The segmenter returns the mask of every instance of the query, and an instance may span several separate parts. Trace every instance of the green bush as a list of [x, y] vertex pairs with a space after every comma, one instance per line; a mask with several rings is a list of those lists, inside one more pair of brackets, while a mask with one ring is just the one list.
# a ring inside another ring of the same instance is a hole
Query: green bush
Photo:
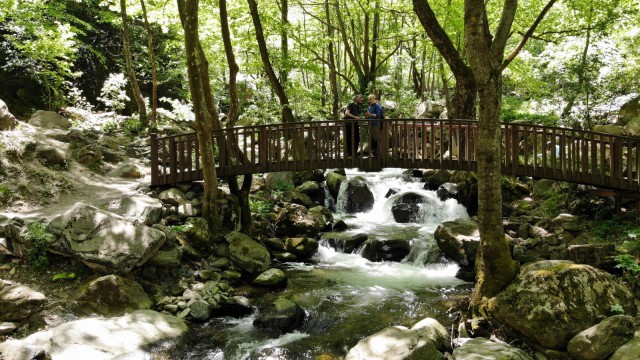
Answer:
[[132, 118], [134, 117], [126, 119], [123, 123], [123, 128], [125, 133], [130, 136], [137, 136], [144, 133], [145, 128], [144, 126], [138, 118]]
[[542, 201], [540, 207], [540, 211], [542, 215], [549, 217], [554, 217], [562, 213], [567, 206], [569, 198], [569, 195], [565, 193], [556, 193], [548, 198]]
[[49, 243], [53, 242], [53, 235], [47, 231], [45, 226], [40, 223], [34, 223], [29, 225], [26, 234], [26, 239], [29, 246], [27, 254], [27, 259], [34, 268], [39, 271], [45, 271], [49, 264], [47, 248]]
[[265, 214], [271, 211], [271, 204], [267, 201], [260, 199], [250, 199], [249, 205], [251, 213], [258, 214]]

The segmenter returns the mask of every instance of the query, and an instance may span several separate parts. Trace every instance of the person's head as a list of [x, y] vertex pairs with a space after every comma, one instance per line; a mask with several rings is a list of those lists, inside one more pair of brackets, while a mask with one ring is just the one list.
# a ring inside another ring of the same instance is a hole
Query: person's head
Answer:
[[370, 105], [372, 105], [376, 103], [376, 99], [374, 94], [371, 94], [367, 96], [368, 100], [368, 101]]
[[364, 96], [361, 94], [359, 94], [355, 96], [354, 95], [353, 102], [357, 104], [361, 104], [364, 103]]

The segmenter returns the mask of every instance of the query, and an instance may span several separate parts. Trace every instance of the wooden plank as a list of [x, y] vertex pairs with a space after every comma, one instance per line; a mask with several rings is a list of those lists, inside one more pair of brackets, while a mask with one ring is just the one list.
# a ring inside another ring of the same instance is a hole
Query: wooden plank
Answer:
[[151, 174], [151, 185], [154, 186], [159, 185], [158, 160], [158, 142], [156, 133], [150, 134], [151, 144], [150, 154], [151, 160], [150, 158]]

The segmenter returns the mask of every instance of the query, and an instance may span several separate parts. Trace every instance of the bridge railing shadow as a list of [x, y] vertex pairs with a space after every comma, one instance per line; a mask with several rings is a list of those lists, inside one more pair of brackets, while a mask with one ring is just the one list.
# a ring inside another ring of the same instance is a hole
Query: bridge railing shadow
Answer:
[[[261, 125], [218, 130], [213, 132], [217, 175], [223, 176], [280, 171], [294, 171], [330, 168], [348, 168], [375, 169], [386, 167], [413, 168], [434, 168], [473, 171], [477, 170], [478, 134], [478, 122], [469, 120], [418, 119], [385, 119], [378, 121], [366, 120], [297, 122], [299, 123]], [[553, 179], [633, 191], [640, 191], [638, 178], [640, 163], [638, 155], [639, 139], [573, 129], [525, 124], [502, 123], [502, 173]], [[201, 160], [196, 133], [160, 137], [151, 134], [151, 161], [152, 185], [162, 185], [202, 179]]]

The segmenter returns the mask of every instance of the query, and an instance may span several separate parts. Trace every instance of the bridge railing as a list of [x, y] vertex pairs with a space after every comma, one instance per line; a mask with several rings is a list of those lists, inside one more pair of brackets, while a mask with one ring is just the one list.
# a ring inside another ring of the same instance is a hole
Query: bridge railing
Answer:
[[[477, 121], [463, 120], [410, 119], [385, 119], [375, 123], [369, 120], [335, 121], [320, 121], [264, 125], [218, 130], [213, 133], [217, 174], [222, 176], [279, 171], [350, 167], [373, 169], [388, 167], [413, 168], [436, 168], [475, 171], [477, 167]], [[524, 124], [503, 123], [502, 128], [502, 167], [505, 174], [520, 175], [554, 179], [634, 191], [640, 191], [638, 179], [640, 160], [638, 156], [639, 139], [572, 129]], [[151, 136], [151, 160], [152, 186], [203, 179], [196, 133], [161, 137]], [[356, 142], [356, 132], [347, 128], [359, 128], [360, 142]]]

